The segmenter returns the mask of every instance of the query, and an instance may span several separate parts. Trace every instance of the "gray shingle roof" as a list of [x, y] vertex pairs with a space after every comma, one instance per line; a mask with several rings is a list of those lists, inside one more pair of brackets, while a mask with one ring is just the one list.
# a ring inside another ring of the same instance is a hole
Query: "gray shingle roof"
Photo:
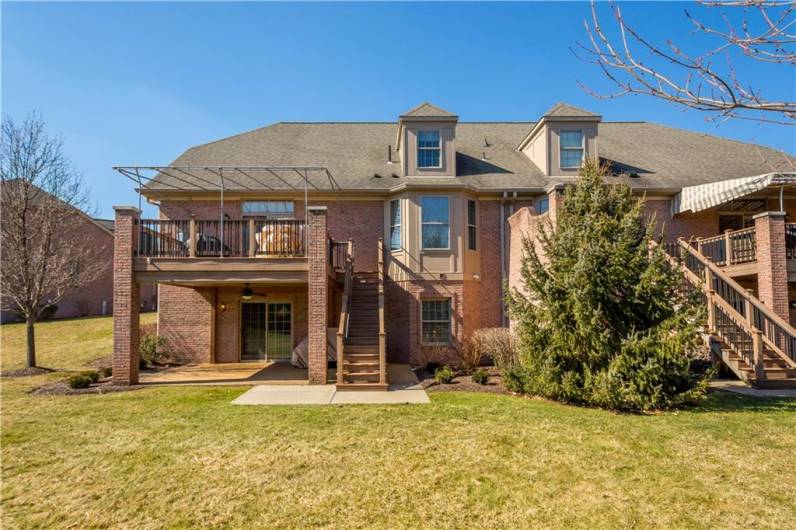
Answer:
[[[385, 190], [404, 184], [422, 183], [432, 185], [464, 184], [485, 190], [540, 189], [560, 179], [546, 177], [516, 146], [533, 126], [533, 122], [459, 123], [456, 128], [457, 178], [401, 177], [399, 163], [387, 163], [387, 146], [394, 143], [398, 123], [386, 123], [279, 123], [189, 149], [171, 164], [178, 166], [325, 166], [343, 190]], [[672, 190], [686, 186], [783, 170], [794, 171], [796, 158], [768, 148], [649, 123], [603, 122], [599, 124], [598, 147], [601, 158], [611, 161], [616, 171], [639, 176], [628, 180], [634, 188]], [[161, 174], [147, 188], [168, 190], [169, 176]], [[319, 172], [309, 177], [322, 189], [328, 189], [327, 176]], [[288, 172], [283, 176], [299, 188], [303, 187], [301, 176]], [[234, 175], [237, 183], [262, 188], [241, 175]], [[198, 171], [202, 178], [215, 182], [219, 179], [214, 173]], [[287, 189], [278, 180], [268, 179], [274, 189]], [[227, 181], [227, 190], [241, 187]], [[180, 187], [185, 187], [185, 182], [175, 182]]]
[[562, 102], [557, 103], [542, 115], [545, 117], [557, 117], [561, 118], [564, 117], [568, 118], [583, 117], [587, 117], [592, 118], [599, 117], [599, 115]]
[[456, 115], [445, 110], [428, 102], [424, 102], [402, 114], [401, 117], [429, 117], [452, 118], [456, 118]]

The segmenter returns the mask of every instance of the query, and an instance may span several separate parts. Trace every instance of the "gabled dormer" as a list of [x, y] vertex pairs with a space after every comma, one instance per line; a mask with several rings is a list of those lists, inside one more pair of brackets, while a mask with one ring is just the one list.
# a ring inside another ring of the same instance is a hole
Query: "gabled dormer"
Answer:
[[411, 177], [456, 177], [455, 133], [458, 116], [426, 102], [417, 106], [400, 116], [398, 123], [397, 149], [399, 153], [403, 175]]
[[518, 150], [525, 154], [534, 164], [548, 176], [576, 176], [585, 157], [598, 158], [597, 138], [598, 134], [598, 125], [601, 120], [601, 116], [564, 103], [557, 103], [543, 115], [519, 145]]

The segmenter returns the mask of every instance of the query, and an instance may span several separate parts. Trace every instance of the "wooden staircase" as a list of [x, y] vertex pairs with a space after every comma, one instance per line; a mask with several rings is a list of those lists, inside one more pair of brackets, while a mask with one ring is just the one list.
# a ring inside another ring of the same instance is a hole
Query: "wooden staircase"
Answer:
[[375, 272], [353, 272], [353, 266], [347, 274], [340, 319], [341, 325], [338, 334], [338, 353], [337, 390], [387, 390], [385, 349], [383, 249], [382, 242], [379, 239], [379, 270]]
[[719, 359], [741, 380], [752, 386], [760, 388], [796, 388], [796, 330], [728, 276], [722, 269], [684, 240], [680, 240], [674, 248], [667, 248], [670, 261], [683, 272], [685, 279], [684, 288], [696, 291], [707, 307], [707, 323], [706, 336], [714, 356]]

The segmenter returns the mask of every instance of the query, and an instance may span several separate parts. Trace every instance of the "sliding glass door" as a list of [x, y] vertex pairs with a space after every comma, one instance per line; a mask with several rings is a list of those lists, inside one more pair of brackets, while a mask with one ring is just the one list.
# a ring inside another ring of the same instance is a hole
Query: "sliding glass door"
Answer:
[[241, 312], [241, 360], [289, 360], [292, 352], [292, 305], [288, 302], [243, 302]]

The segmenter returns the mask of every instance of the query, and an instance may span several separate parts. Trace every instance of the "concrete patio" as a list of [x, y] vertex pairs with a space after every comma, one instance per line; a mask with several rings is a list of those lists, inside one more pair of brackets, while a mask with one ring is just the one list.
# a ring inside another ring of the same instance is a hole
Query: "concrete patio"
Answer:
[[308, 385], [307, 380], [307, 370], [296, 368], [287, 363], [254, 362], [244, 363], [186, 365], [155, 372], [141, 372], [140, 384], [153, 386], [188, 385], [214, 386], [221, 385], [247, 385], [252, 387], [231, 403], [239, 405], [309, 405], [430, 403], [429, 398], [408, 365], [400, 364], [388, 364], [387, 370], [390, 383], [388, 391], [337, 391], [334, 384], [335, 376], [334, 368], [327, 371], [327, 379], [330, 384], [322, 385]]

